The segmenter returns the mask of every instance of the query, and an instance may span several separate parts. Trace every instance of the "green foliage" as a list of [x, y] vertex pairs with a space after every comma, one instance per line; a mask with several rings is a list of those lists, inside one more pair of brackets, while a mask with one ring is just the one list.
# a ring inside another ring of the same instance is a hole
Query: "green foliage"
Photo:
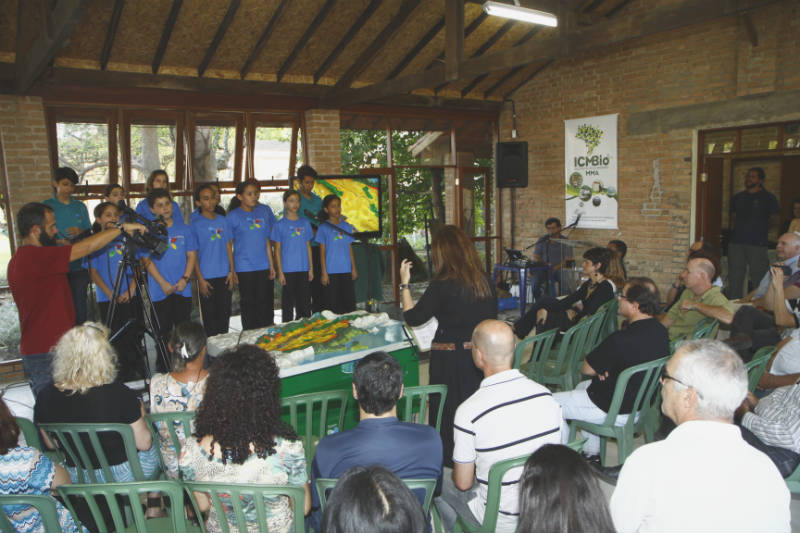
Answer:
[[88, 123], [58, 123], [57, 128], [59, 166], [67, 166], [73, 168], [78, 174], [81, 179], [87, 178], [90, 184], [100, 184], [108, 182], [108, 128], [106, 124]]

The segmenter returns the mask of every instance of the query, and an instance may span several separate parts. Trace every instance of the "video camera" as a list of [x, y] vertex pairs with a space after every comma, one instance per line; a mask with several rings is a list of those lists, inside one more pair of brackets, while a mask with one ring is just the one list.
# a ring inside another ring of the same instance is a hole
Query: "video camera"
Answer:
[[168, 246], [167, 240], [168, 232], [166, 224], [161, 217], [154, 220], [150, 220], [142, 216], [134, 210], [129, 207], [121, 200], [117, 205], [123, 215], [127, 215], [131, 221], [135, 221], [147, 227], [148, 232], [144, 233], [137, 231], [132, 234], [123, 233], [123, 237], [136, 246], [149, 251], [160, 256], [167, 250]]

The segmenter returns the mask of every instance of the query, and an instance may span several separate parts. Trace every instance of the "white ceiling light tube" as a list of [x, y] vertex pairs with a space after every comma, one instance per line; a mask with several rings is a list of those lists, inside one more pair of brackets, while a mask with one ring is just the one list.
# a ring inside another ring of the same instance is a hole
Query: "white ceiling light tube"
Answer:
[[521, 7], [516, 5], [505, 4], [500, 2], [490, 0], [483, 3], [483, 11], [489, 15], [529, 22], [552, 27], [557, 27], [558, 23], [556, 16], [550, 13], [533, 9]]

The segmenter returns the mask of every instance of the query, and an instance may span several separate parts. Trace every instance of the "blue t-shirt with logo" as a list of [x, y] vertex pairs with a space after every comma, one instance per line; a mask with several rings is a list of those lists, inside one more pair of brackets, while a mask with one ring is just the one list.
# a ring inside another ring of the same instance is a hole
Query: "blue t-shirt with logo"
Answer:
[[[63, 204], [54, 196], [42, 202], [53, 210], [56, 224], [58, 231], [57, 238], [66, 240], [69, 236], [66, 232], [67, 228], [76, 226], [82, 231], [91, 228], [91, 223], [86, 206], [81, 202], [71, 198], [69, 204]], [[84, 269], [81, 260], [70, 261], [70, 271], [75, 271]]]
[[[327, 223], [321, 223], [314, 239], [319, 243], [325, 246], [326, 269], [328, 274], [333, 274], [350, 273], [352, 269], [350, 253], [350, 244], [355, 241], [352, 237], [336, 229]], [[342, 220], [336, 227], [347, 232], [352, 233], [354, 230], [353, 226]]]
[[[140, 200], [135, 209], [136, 213], [149, 220], [155, 220], [156, 217], [151, 210], [146, 198]], [[179, 220], [183, 221], [183, 216], [179, 204], [173, 200], [172, 203], [172, 216], [173, 220]]]
[[209, 219], [200, 213], [192, 214], [190, 228], [197, 245], [199, 266], [202, 276], [206, 279], [225, 277], [230, 271], [230, 267], [227, 254], [227, 244], [231, 239], [231, 233], [224, 216], [216, 215], [214, 219]]
[[231, 211], [226, 217], [234, 245], [234, 263], [236, 272], [251, 272], [269, 269], [270, 265], [266, 247], [272, 228], [276, 221], [273, 212], [267, 205], [257, 204], [251, 213], [239, 207]]
[[307, 219], [301, 218], [291, 220], [283, 216], [273, 227], [270, 237], [272, 241], [281, 242], [281, 265], [284, 273], [309, 271], [307, 243], [313, 238], [311, 225]]
[[[187, 259], [187, 252], [197, 251], [197, 245], [191, 230], [182, 220], [173, 218], [173, 225], [168, 228], [167, 243], [167, 249], [161, 256], [151, 255], [151, 259], [161, 275], [167, 282], [173, 285], [177, 284], [184, 275]], [[149, 289], [152, 301], [156, 302], [163, 300], [167, 297], [163, 292], [160, 286], [153, 276], [149, 276]], [[191, 285], [187, 283], [184, 291], [172, 293], [191, 298]]]
[[[88, 267], [97, 271], [99, 275], [108, 288], [113, 291], [119, 264], [123, 257], [124, 244], [122, 238], [118, 237], [105, 247], [91, 254], [88, 258]], [[130, 268], [126, 268], [120, 289], [123, 294], [130, 286], [133, 274]], [[97, 302], [109, 302], [109, 297], [98, 287], [96, 291]]]

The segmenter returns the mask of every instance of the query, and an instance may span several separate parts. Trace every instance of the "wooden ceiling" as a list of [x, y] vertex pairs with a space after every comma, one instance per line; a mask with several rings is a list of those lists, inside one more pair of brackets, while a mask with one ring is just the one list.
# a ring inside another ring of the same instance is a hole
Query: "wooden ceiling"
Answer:
[[0, 91], [31, 95], [53, 86], [152, 87], [184, 90], [298, 97], [322, 106], [345, 108], [364, 103], [421, 105], [435, 108], [497, 110], [504, 99], [554, 61], [579, 52], [733, 14], [741, 14], [770, 1], [756, 0], [522, 0], [521, 5], [547, 10], [559, 16], [559, 28], [549, 28], [485, 15], [479, 2], [459, 0], [0, 0]]

